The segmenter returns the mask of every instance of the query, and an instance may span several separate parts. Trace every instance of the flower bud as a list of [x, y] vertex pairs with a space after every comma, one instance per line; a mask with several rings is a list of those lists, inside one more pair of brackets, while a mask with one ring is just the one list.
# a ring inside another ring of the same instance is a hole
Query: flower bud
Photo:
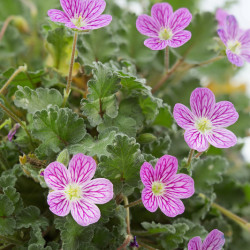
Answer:
[[56, 161], [61, 163], [65, 166], [68, 166], [69, 160], [69, 153], [67, 149], [64, 149], [58, 156], [56, 160]]
[[137, 141], [141, 144], [146, 144], [151, 143], [155, 141], [156, 141], [157, 137], [152, 134], [148, 133], [144, 133], [144, 134], [139, 135], [137, 139]]

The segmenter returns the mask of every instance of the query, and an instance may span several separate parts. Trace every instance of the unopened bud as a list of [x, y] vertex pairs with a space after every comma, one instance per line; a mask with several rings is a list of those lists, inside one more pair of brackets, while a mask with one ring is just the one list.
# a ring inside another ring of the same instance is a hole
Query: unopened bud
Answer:
[[65, 166], [68, 166], [69, 160], [69, 153], [67, 149], [64, 149], [58, 156], [56, 161], [61, 163]]
[[151, 143], [157, 140], [157, 137], [152, 134], [148, 133], [144, 133], [144, 134], [139, 135], [137, 139], [137, 141], [141, 144], [146, 144]]

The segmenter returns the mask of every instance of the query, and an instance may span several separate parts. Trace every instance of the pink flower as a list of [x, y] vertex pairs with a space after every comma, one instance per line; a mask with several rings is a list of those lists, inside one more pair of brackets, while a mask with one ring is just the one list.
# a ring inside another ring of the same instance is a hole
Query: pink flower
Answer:
[[48, 195], [47, 201], [51, 211], [58, 216], [65, 216], [71, 213], [75, 221], [80, 225], [85, 226], [97, 222], [100, 218], [100, 209], [94, 204], [103, 204], [109, 202], [113, 196], [113, 184], [108, 180], [103, 178], [99, 178], [91, 180], [95, 173], [96, 169], [96, 164], [94, 158], [81, 154], [77, 154], [70, 160], [68, 169], [62, 164], [58, 162], [54, 162], [48, 165], [44, 172], [44, 178], [46, 183], [52, 190]]
[[239, 116], [232, 103], [227, 101], [223, 101], [216, 103], [214, 95], [212, 91], [207, 88], [197, 88], [191, 93], [190, 101], [191, 111], [185, 106], [179, 103], [175, 105], [173, 114], [176, 121], [179, 126], [185, 130], [184, 138], [190, 148], [194, 149], [200, 152], [206, 151], [210, 144], [218, 148], [228, 148], [233, 146], [236, 144], [237, 140], [236, 136], [230, 131], [224, 128], [233, 124], [237, 121]]
[[175, 48], [181, 46], [185, 43], [190, 40], [191, 36], [191, 32], [184, 29], [191, 23], [192, 16], [188, 9], [184, 8], [179, 9], [173, 13], [173, 10], [171, 5], [167, 3], [157, 3], [152, 7], [150, 16], [144, 14], [139, 16], [136, 23], [136, 27], [140, 33], [149, 37], [151, 37], [144, 41], [144, 45], [153, 50], [161, 50], [169, 46]]
[[146, 209], [151, 212], [155, 212], [159, 206], [162, 212], [169, 217], [174, 217], [184, 212], [185, 208], [180, 198], [187, 198], [191, 197], [194, 193], [194, 183], [193, 179], [189, 176], [185, 174], [176, 174], [178, 167], [178, 162], [176, 158], [170, 155], [165, 155], [159, 159], [155, 167], [155, 169], [147, 162], [144, 163], [141, 168], [140, 173], [141, 180], [145, 187], [142, 192], [142, 201]]
[[223, 27], [226, 23], [227, 16], [229, 15], [226, 11], [220, 8], [218, 10], [217, 8], [216, 15], [216, 20], [218, 21], [218, 25], [219, 27]]
[[221, 250], [225, 242], [224, 234], [220, 231], [216, 229], [214, 229], [208, 234], [203, 243], [202, 242], [201, 238], [199, 237], [198, 236], [191, 239], [188, 244], [188, 250]]
[[244, 61], [250, 62], [250, 29], [246, 31], [244, 31], [240, 30], [236, 19], [234, 16], [231, 15], [227, 17], [226, 24], [217, 31], [220, 38], [225, 45], [226, 47], [226, 53], [229, 61], [233, 64], [239, 67], [243, 66], [244, 65]]
[[17, 132], [17, 131], [20, 127], [21, 125], [18, 123], [17, 122], [9, 132], [8, 135], [8, 140], [11, 141], [12, 141], [13, 138]]
[[56, 9], [52, 9], [47, 12], [49, 16], [52, 21], [57, 22], [64, 23], [68, 27], [73, 29], [84, 30], [88, 30], [97, 29], [109, 25], [113, 17], [109, 15], [101, 15], [106, 7], [106, 2], [103, 0], [60, 0], [61, 5], [64, 11], [64, 12]]

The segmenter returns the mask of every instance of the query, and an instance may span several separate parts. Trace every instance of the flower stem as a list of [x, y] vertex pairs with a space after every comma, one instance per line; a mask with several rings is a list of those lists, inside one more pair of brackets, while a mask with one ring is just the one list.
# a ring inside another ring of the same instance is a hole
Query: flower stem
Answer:
[[126, 238], [121, 246], [116, 249], [119, 250], [126, 249], [127, 246], [133, 238], [132, 235], [127, 235]]
[[5, 21], [0, 32], [0, 41], [1, 41], [7, 28], [9, 24], [15, 17], [13, 16], [9, 16]]
[[189, 153], [188, 160], [186, 166], [187, 168], [190, 164], [195, 150], [193, 149], [191, 149]]
[[169, 71], [168, 69], [168, 72], [164, 75], [163, 76], [157, 84], [153, 87], [152, 92], [153, 93], [154, 93], [162, 87], [162, 86], [166, 81], [176, 70], [183, 62], [184, 60], [184, 58], [181, 58], [178, 60], [177, 61]]
[[24, 72], [27, 70], [27, 66], [25, 65], [23, 66], [19, 66], [11, 76], [8, 80], [2, 87], [0, 90], [0, 94], [2, 94], [4, 91], [14, 79], [19, 73]]
[[30, 140], [32, 143], [32, 138], [25, 124], [13, 113], [9, 110], [1, 103], [0, 104], [0, 108], [2, 108], [5, 113], [17, 123], [19, 123], [23, 129], [24, 129]]
[[124, 206], [126, 209], [126, 218], [127, 230], [127, 234], [129, 235], [131, 234], [130, 225], [130, 212], [129, 207], [126, 207], [129, 203], [128, 200], [127, 196], [123, 196], [124, 201], [124, 205], [126, 206]]
[[72, 75], [73, 67], [75, 59], [75, 54], [77, 41], [78, 33], [76, 32], [75, 31], [74, 36], [72, 48], [71, 60], [70, 65], [68, 77], [67, 83], [66, 90], [64, 93], [64, 98], [63, 107], [65, 106], [69, 95], [71, 90]]
[[196, 154], [195, 157], [195, 158], [199, 158], [204, 152], [200, 152]]
[[0, 130], [7, 125], [9, 125], [10, 127], [11, 123], [11, 119], [9, 119], [5, 120], [1, 125], [0, 123]]
[[165, 50], [165, 74], [167, 74], [169, 70], [169, 46], [167, 46]]
[[147, 249], [152, 250], [157, 250], [157, 249], [150, 246], [141, 241], [137, 240], [137, 241], [139, 245], [140, 246], [141, 246]]
[[[250, 232], [250, 223], [247, 221], [238, 216], [225, 208], [216, 203], [212, 203], [211, 205], [212, 207], [217, 209], [218, 210], [223, 214], [235, 222], [239, 225], [246, 230]], [[199, 196], [204, 199], [210, 199], [204, 195], [205, 194], [200, 193]]]
[[125, 201], [124, 203], [125, 205], [124, 206], [125, 208], [129, 208], [137, 205], [141, 203], [142, 201], [140, 198], [139, 200], [132, 202], [128, 204], [125, 204]]

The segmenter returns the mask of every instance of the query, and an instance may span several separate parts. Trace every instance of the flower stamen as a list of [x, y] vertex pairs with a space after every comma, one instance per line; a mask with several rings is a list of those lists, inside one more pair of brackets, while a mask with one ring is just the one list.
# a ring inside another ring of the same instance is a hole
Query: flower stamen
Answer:
[[152, 191], [155, 196], [160, 196], [164, 194], [165, 192], [165, 187], [164, 183], [157, 181], [156, 181], [152, 183]]
[[173, 37], [173, 33], [172, 33], [171, 29], [167, 28], [161, 28], [160, 32], [159, 33], [159, 38], [162, 40], [168, 40], [172, 38]]
[[79, 28], [82, 27], [86, 26], [87, 24], [85, 20], [82, 16], [77, 17], [73, 18], [72, 17], [71, 21], [75, 26]]
[[69, 184], [65, 189], [65, 193], [67, 198], [72, 201], [73, 200], [78, 200], [82, 198], [82, 190], [80, 186], [76, 184]]
[[233, 53], [237, 55], [239, 55], [241, 52], [241, 46], [242, 46], [241, 42], [237, 41], [238, 40], [232, 41], [234, 40], [229, 40], [227, 44], [228, 49]]
[[205, 117], [203, 117], [199, 119], [195, 122], [195, 127], [196, 127], [198, 131], [204, 134], [208, 132], [212, 129], [212, 124], [210, 120]]

